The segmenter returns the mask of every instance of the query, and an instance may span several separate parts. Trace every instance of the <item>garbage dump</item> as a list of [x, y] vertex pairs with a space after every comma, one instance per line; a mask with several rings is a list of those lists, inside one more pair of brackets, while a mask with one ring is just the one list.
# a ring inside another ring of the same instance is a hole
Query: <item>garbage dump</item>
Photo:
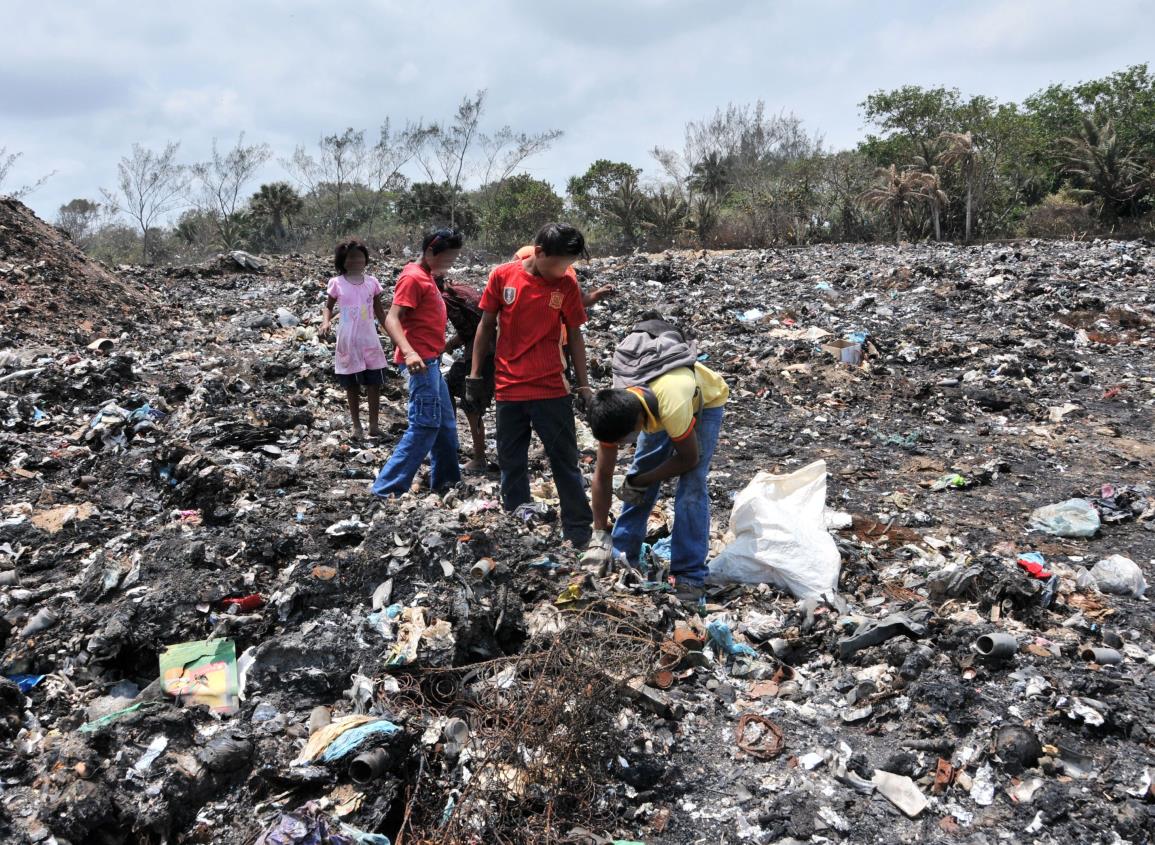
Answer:
[[[693, 330], [701, 357], [732, 389], [710, 481], [714, 557], [733, 544], [748, 486], [824, 465], [802, 529], [776, 539], [823, 570], [796, 598], [786, 578], [713, 578], [701, 604], [679, 603], [663, 579], [673, 522], [671, 484], [650, 517], [644, 564], [586, 571], [560, 534], [556, 494], [541, 450], [531, 454], [535, 501], [528, 518], [500, 510], [496, 477], [475, 474], [441, 497], [419, 492], [380, 502], [367, 489], [406, 423], [401, 378], [384, 387], [381, 441], [352, 440], [328, 342], [316, 336], [329, 265], [316, 256], [233, 256], [187, 268], [100, 267], [90, 263], [16, 203], [2, 204], [0, 225], [0, 840], [15, 843], [584, 843], [1024, 841], [1150, 842], [1155, 831], [1155, 617], [1144, 594], [1154, 560], [1155, 260], [1148, 242], [1025, 242], [979, 245], [849, 245], [724, 253], [684, 252], [597, 259], [578, 267], [584, 284], [615, 284], [618, 297], [592, 308], [588, 337], [594, 384], [608, 384], [613, 345], [643, 312], [655, 310]], [[792, 524], [766, 500], [752, 510], [767, 533]], [[480, 287], [489, 267], [466, 262], [454, 278]], [[587, 476], [597, 443], [578, 425]], [[402, 266], [389, 262], [371, 268], [385, 282]]]

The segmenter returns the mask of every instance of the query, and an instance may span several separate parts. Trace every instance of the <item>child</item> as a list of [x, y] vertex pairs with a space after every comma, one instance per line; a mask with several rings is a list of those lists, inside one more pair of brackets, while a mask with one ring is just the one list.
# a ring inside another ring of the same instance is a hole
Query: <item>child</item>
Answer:
[[464, 245], [462, 235], [456, 229], [439, 229], [426, 235], [422, 242], [422, 259], [404, 267], [397, 282], [392, 303], [385, 321], [386, 330], [396, 346], [395, 360], [409, 375], [408, 428], [374, 483], [372, 493], [383, 498], [403, 494], [411, 488], [416, 473], [427, 456], [431, 457], [431, 487], [438, 493], [460, 481], [461, 473], [458, 461], [458, 441], [454, 410], [440, 368], [440, 358], [446, 346], [447, 310], [434, 276], [448, 272]]
[[477, 328], [482, 318], [480, 304], [481, 292], [466, 284], [450, 282], [439, 276], [436, 280], [446, 304], [448, 319], [454, 328], [454, 334], [446, 346], [447, 352], [464, 347], [464, 358], [454, 362], [446, 376], [446, 380], [451, 397], [460, 402], [469, 426], [472, 444], [473, 458], [462, 467], [465, 473], [485, 472], [488, 468], [483, 416], [494, 397], [494, 361], [492, 347], [482, 363], [481, 371], [484, 387], [480, 403], [469, 402], [465, 394], [465, 383], [472, 369], [473, 351]]
[[563, 325], [568, 331], [579, 395], [584, 403], [593, 398], [587, 378], [585, 344], [580, 327], [587, 320], [580, 291], [568, 269], [586, 252], [583, 234], [572, 226], [550, 223], [538, 232], [533, 256], [494, 268], [480, 304], [484, 313], [475, 338], [472, 371], [466, 383], [467, 398], [480, 401], [485, 388], [480, 369], [498, 328], [495, 355], [497, 441], [503, 506], [508, 512], [531, 501], [528, 467], [528, 452], [531, 430], [538, 434], [548, 457], [561, 504], [563, 535], [576, 546], [586, 546], [591, 536], [592, 514], [580, 471], [572, 399], [564, 381], [559, 342]]
[[[447, 304], [449, 320], [456, 332], [447, 345], [447, 352], [463, 346], [465, 351], [463, 360], [455, 362], [446, 377], [451, 396], [460, 401], [469, 426], [474, 458], [463, 467], [464, 472], [483, 472], [488, 469], [483, 415], [493, 400], [495, 389], [495, 364], [492, 347], [482, 364], [481, 371], [483, 382], [482, 400], [479, 405], [468, 401], [465, 395], [465, 381], [472, 369], [473, 349], [477, 329], [481, 319], [480, 293], [465, 285], [450, 283], [439, 277], [437, 280]], [[582, 295], [582, 304], [587, 308], [616, 292], [612, 286], [603, 286]], [[567, 381], [573, 380], [564, 327], [561, 335], [562, 355]], [[535, 246], [529, 245], [521, 248], [514, 255], [515, 260], [523, 261], [534, 256]], [[576, 282], [579, 282], [571, 266], [565, 273]]]
[[384, 368], [387, 364], [376, 325], [384, 324], [386, 315], [381, 300], [382, 288], [377, 279], [364, 273], [369, 259], [368, 248], [360, 241], [353, 239], [338, 245], [335, 254], [335, 266], [342, 274], [329, 280], [319, 333], [323, 338], [329, 335], [334, 305], [340, 305], [340, 318], [334, 363], [337, 379], [346, 389], [348, 407], [351, 415], [353, 438], [360, 440], [364, 437], [360, 419], [360, 386], [366, 387], [369, 413], [369, 435], [373, 438], [379, 437], [380, 388], [384, 383]]
[[[599, 391], [589, 406], [588, 421], [599, 446], [592, 484], [594, 532], [582, 563], [601, 566], [610, 560], [615, 550], [624, 554], [631, 563], [637, 566], [651, 513], [664, 480], [677, 478], [670, 570], [676, 595], [683, 603], [696, 604], [703, 595], [710, 539], [710, 512], [707, 481], [730, 389], [720, 375], [694, 360], [696, 349], [683, 364], [628, 388]], [[611, 537], [608, 522], [614, 471], [619, 448], [639, 432], [632, 464], [618, 493], [624, 504]], [[615, 358], [615, 384], [618, 375]]]

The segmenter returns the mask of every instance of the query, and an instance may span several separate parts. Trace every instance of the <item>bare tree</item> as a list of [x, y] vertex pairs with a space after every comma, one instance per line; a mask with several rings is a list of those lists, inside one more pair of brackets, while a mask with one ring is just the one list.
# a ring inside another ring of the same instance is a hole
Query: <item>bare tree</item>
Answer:
[[233, 148], [223, 155], [218, 149], [217, 140], [213, 139], [211, 160], [191, 166], [192, 175], [201, 188], [196, 206], [209, 215], [213, 223], [220, 246], [227, 250], [239, 248], [243, 236], [244, 220], [243, 208], [245, 201], [243, 193], [246, 185], [253, 179], [256, 173], [271, 157], [271, 148], [266, 144], [245, 146], [243, 131]]
[[3, 186], [16, 163], [22, 156], [23, 152], [15, 152], [9, 153], [7, 147], [0, 147], [0, 195], [5, 195], [17, 199], [22, 199], [36, 190], [57, 172], [53, 170], [32, 183], [10, 190], [4, 190]]
[[118, 167], [118, 179], [119, 195], [107, 189], [100, 190], [110, 205], [128, 215], [136, 224], [142, 234], [142, 261], [147, 263], [151, 253], [150, 248], [155, 237], [154, 225], [166, 215], [184, 205], [189, 181], [187, 167], [176, 161], [179, 142], [169, 142], [161, 152], [154, 152], [137, 143], [133, 145], [131, 157], [122, 157]]
[[349, 127], [343, 133], [323, 137], [318, 143], [318, 153], [316, 157], [307, 152], [303, 146], [296, 147], [291, 159], [282, 160], [282, 164], [307, 191], [315, 196], [330, 195], [334, 201], [334, 209], [328, 226], [335, 236], [342, 231], [350, 192], [354, 186], [363, 182], [369, 162], [370, 154], [365, 145], [365, 133]]
[[86, 248], [90, 243], [93, 236], [99, 227], [102, 215], [106, 208], [102, 204], [83, 198], [76, 198], [59, 207], [56, 223], [56, 227], [67, 233], [71, 240], [79, 246]]
[[471, 175], [467, 170], [469, 155], [477, 139], [479, 123], [482, 115], [487, 94], [486, 90], [479, 90], [473, 98], [466, 97], [459, 106], [452, 123], [444, 126], [434, 125], [426, 144], [419, 153], [418, 158], [430, 182], [443, 181], [449, 187], [450, 225], [456, 225], [459, 200], [463, 187], [463, 181]]
[[456, 226], [461, 195], [467, 184], [476, 178], [480, 180], [479, 187], [496, 187], [510, 177], [527, 159], [548, 149], [563, 133], [559, 130], [550, 130], [535, 135], [514, 132], [508, 125], [489, 136], [481, 131], [480, 124], [485, 108], [487, 92], [480, 89], [472, 98], [466, 97], [459, 106], [452, 122], [446, 125], [432, 125], [425, 130], [425, 143], [420, 147], [417, 157], [430, 182], [444, 182], [449, 188], [450, 224]]

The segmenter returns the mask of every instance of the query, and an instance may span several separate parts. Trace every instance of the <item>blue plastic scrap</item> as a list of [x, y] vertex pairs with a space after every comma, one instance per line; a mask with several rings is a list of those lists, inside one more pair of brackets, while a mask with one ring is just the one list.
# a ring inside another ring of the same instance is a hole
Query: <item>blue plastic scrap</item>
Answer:
[[27, 693], [39, 684], [47, 675], [15, 674], [13, 675], [6, 675], [5, 677], [15, 682], [22, 693]]
[[365, 724], [360, 725], [343, 733], [329, 745], [321, 756], [322, 761], [329, 762], [340, 759], [357, 748], [371, 736], [380, 734], [387, 735], [395, 734], [400, 730], [398, 726], [386, 720], [379, 720]]
[[733, 640], [733, 635], [728, 625], [720, 620], [715, 620], [708, 625], [708, 633], [710, 642], [719, 650], [729, 656], [738, 656], [757, 657], [757, 652], [749, 645], [737, 643]]

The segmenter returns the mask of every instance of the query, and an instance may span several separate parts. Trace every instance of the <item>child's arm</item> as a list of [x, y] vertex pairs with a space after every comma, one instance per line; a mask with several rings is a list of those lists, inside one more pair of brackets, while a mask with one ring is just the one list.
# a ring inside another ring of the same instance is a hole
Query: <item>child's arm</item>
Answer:
[[593, 526], [594, 530], [607, 531], [609, 526], [608, 517], [612, 501], [613, 474], [618, 454], [618, 447], [614, 445], [599, 444], [594, 472], [591, 481], [591, 503], [593, 515]]
[[374, 315], [378, 324], [384, 328], [388, 316], [385, 308], [382, 302], [382, 294], [378, 294], [373, 299], [373, 307]]
[[333, 308], [337, 301], [335, 297], [331, 296], [327, 296], [326, 301], [322, 311], [322, 321], [319, 328], [319, 335], [324, 338], [329, 334], [331, 325]]
[[593, 393], [589, 383], [587, 369], [586, 349], [583, 332], [579, 326], [570, 326], [567, 320], [568, 343], [577, 383], [577, 388], [584, 403], [592, 399]]
[[605, 285], [582, 294], [582, 299], [583, 307], [588, 308], [605, 298], [612, 296], [616, 294], [616, 289], [611, 285]]
[[483, 315], [475, 336], [474, 342], [472, 364], [470, 378], [480, 378], [481, 368], [492, 346], [496, 331], [497, 313], [486, 311]]
[[426, 364], [410, 345], [401, 323], [401, 317], [408, 314], [411, 309], [402, 307], [393, 302], [386, 316], [384, 323], [385, 328], [390, 338], [401, 352], [404, 359], [404, 363], [411, 373], [420, 375], [426, 371]]

